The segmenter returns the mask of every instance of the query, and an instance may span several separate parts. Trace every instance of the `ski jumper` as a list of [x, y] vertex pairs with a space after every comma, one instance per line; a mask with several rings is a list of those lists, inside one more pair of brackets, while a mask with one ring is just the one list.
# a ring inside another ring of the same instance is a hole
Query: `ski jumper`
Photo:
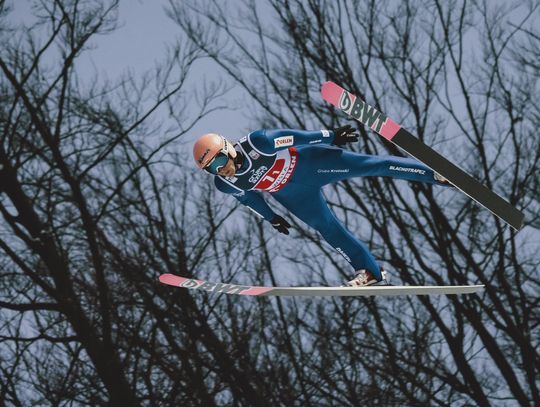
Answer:
[[308, 131], [285, 129], [269, 130], [263, 129], [255, 131], [244, 137], [235, 144], [235, 149], [243, 155], [244, 161], [233, 177], [215, 176], [215, 185], [220, 191], [230, 194], [267, 221], [271, 221], [275, 214], [265, 201], [262, 192], [271, 193], [274, 198], [298, 218], [319, 232], [325, 240], [337, 250], [356, 270], [365, 269], [369, 271], [379, 280], [381, 277], [380, 268], [367, 246], [346, 229], [329, 207], [322, 192], [323, 186], [355, 177], [370, 176], [382, 176], [441, 185], [443, 184], [435, 180], [433, 170], [414, 159], [391, 156], [380, 156], [361, 154], [330, 146], [335, 135], [330, 130]]

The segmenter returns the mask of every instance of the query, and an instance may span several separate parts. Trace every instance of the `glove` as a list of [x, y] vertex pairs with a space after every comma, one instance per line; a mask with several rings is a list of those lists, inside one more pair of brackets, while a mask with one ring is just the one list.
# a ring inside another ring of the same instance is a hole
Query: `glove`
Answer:
[[359, 137], [357, 133], [354, 132], [357, 130], [350, 125], [346, 125], [335, 129], [333, 129], [334, 139], [331, 144], [341, 147], [348, 143], [357, 142]]
[[271, 221], [272, 226], [279, 232], [287, 235], [289, 234], [289, 230], [287, 229], [291, 227], [291, 226], [285, 219], [278, 215], [275, 215]]

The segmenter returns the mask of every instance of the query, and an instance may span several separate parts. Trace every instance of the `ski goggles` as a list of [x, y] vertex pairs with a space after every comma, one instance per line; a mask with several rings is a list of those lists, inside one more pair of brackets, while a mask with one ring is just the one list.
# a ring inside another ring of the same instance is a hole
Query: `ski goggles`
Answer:
[[214, 175], [217, 175], [219, 170], [224, 167], [227, 163], [229, 159], [229, 154], [222, 150], [217, 154], [216, 155], [204, 169], [205, 170], [210, 173]]

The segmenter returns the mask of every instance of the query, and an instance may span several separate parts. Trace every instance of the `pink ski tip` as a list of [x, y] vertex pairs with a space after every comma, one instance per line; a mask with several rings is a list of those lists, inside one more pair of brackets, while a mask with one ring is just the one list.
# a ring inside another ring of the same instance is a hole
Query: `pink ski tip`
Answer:
[[321, 89], [321, 94], [324, 100], [334, 105], [334, 106], [338, 106], [341, 95], [344, 89], [333, 82], [328, 81], [323, 83]]
[[164, 274], [159, 276], [159, 281], [164, 284], [172, 285], [177, 286], [181, 286], [179, 285], [187, 279], [171, 274]]

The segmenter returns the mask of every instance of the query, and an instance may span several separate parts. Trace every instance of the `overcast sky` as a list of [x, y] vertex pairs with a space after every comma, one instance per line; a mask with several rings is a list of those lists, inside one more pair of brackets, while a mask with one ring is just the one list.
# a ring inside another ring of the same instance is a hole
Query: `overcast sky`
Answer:
[[[119, 7], [119, 27], [116, 31], [105, 36], [94, 36], [92, 43], [95, 47], [81, 55], [80, 62], [86, 62], [78, 65], [78, 73], [91, 79], [97, 72], [101, 80], [107, 78], [113, 81], [129, 70], [137, 77], [165, 60], [166, 47], [175, 44], [175, 38], [181, 35], [181, 29], [165, 14], [165, 8], [168, 4], [168, 0], [121, 0]], [[216, 112], [204, 118], [187, 136], [185, 141], [191, 143], [198, 135], [208, 132], [220, 132], [234, 140], [240, 138], [248, 129], [249, 120], [238, 109]], [[192, 78], [192, 82], [199, 81], [214, 80], [219, 77], [230, 84], [234, 84], [231, 80], [221, 73], [211, 61], [198, 61], [196, 73]], [[30, 0], [11, 0], [13, 23], [29, 21], [32, 17]], [[229, 106], [241, 105], [242, 91], [237, 87], [225, 97]]]

